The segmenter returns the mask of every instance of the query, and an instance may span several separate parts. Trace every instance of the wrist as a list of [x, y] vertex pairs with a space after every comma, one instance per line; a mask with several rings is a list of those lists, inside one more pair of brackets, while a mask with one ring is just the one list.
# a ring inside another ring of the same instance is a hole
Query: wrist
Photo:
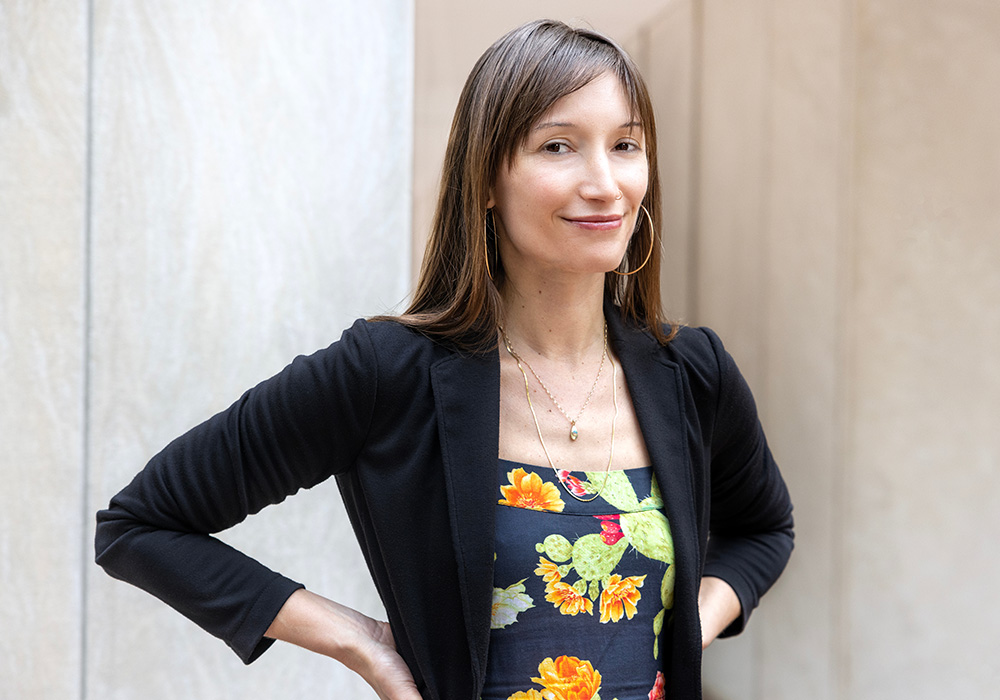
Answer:
[[294, 592], [281, 609], [266, 633], [267, 637], [291, 643], [337, 660], [354, 670], [364, 666], [370, 653], [370, 636], [378, 623], [358, 612], [304, 589]]
[[707, 576], [702, 578], [699, 594], [699, 610], [701, 622], [703, 642], [702, 647], [705, 648], [734, 621], [739, 618], [742, 613], [742, 607], [740, 601], [733, 588], [725, 580], [715, 577]]

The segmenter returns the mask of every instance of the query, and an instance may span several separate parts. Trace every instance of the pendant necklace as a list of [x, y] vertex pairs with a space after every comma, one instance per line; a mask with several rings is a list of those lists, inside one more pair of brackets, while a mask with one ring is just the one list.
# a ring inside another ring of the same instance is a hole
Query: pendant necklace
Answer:
[[569, 437], [570, 441], [576, 441], [579, 436], [578, 422], [590, 402], [602, 374], [605, 361], [608, 357], [607, 334], [607, 325], [605, 322], [603, 333], [603, 351], [597, 375], [583, 404], [575, 418], [571, 418], [563, 408], [559, 402], [528, 362], [515, 353], [504, 330], [500, 328], [507, 350], [519, 365], [523, 363], [528, 369], [555, 406], [570, 424]]
[[[563, 476], [556, 467], [547, 449], [531, 398], [527, 374], [522, 365], [528, 365], [513, 349], [504, 330], [501, 326], [500, 330], [507, 351], [515, 361], [524, 379], [526, 398], [543, 452], [549, 465], [553, 470], [559, 482], [572, 497], [581, 502], [589, 502], [597, 499], [601, 494], [607, 485], [613, 460], [616, 422], [618, 414], [617, 391], [617, 367], [612, 357], [608, 358], [613, 371], [612, 390], [614, 412], [612, 420], [609, 459], [604, 471], [604, 478], [601, 486], [594, 495], [589, 498], [580, 497], [565, 482]], [[602, 367], [607, 354], [607, 329], [605, 323], [604, 336], [604, 354], [602, 358]], [[597, 383], [596, 379], [586, 402], [588, 403]], [[555, 398], [546, 390], [546, 392], [555, 404]], [[577, 438], [571, 430], [571, 441]], [[541, 380], [532, 372], [541, 385]]]

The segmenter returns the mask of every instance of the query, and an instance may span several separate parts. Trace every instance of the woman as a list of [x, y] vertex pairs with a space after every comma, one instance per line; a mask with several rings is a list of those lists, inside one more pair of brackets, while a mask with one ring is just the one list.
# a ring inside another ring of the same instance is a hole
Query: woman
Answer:
[[[663, 324], [659, 304], [659, 192], [654, 121], [647, 92], [634, 64], [616, 44], [597, 33], [541, 20], [515, 29], [488, 49], [471, 72], [453, 121], [436, 218], [414, 302], [402, 317], [358, 321], [331, 348], [296, 360], [280, 374], [252, 389], [230, 408], [171, 443], [98, 516], [97, 559], [111, 574], [147, 589], [223, 639], [249, 664], [278, 638], [338, 659], [360, 674], [384, 700], [534, 698], [700, 698], [700, 654], [716, 636], [740, 632], [759, 597], [779, 575], [792, 549], [791, 503], [762, 434], [748, 388], [714, 333]], [[316, 595], [208, 535], [335, 474], [359, 541], [390, 620], [384, 624]]]

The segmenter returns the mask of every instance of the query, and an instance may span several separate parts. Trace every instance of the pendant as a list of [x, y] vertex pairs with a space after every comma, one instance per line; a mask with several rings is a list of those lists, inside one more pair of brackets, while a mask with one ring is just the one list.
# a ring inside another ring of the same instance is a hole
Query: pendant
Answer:
[[571, 441], [577, 440], [578, 436], [578, 431], [575, 422], [571, 422], [571, 429], [569, 435]]

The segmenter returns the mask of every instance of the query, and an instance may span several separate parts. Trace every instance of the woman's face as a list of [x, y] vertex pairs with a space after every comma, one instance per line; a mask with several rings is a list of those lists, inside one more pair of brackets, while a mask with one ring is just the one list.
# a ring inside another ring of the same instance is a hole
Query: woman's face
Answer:
[[631, 115], [628, 102], [616, 77], [606, 72], [578, 90], [561, 98], [538, 120], [507, 166], [500, 170], [489, 199], [497, 223], [501, 256], [508, 275], [530, 270], [540, 274], [602, 274], [617, 267], [625, 254], [649, 180], [643, 126]]

